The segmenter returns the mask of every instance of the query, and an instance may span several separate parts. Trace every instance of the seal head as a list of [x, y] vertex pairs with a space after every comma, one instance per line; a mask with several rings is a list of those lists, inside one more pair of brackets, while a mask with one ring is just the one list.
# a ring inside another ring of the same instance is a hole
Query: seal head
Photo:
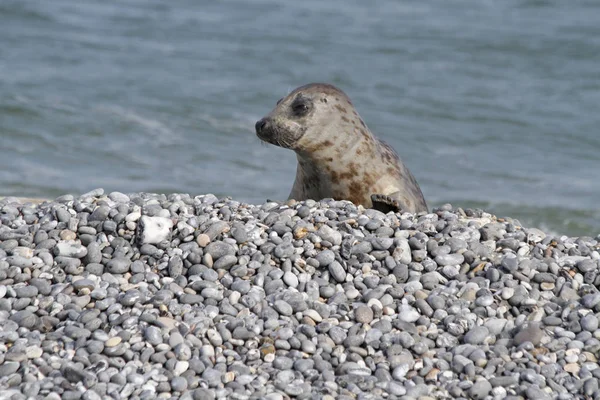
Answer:
[[346, 94], [331, 84], [314, 83], [297, 88], [284, 98], [278, 101], [276, 106], [268, 115], [257, 122], [255, 126], [257, 135], [261, 140], [296, 152], [298, 162], [296, 178], [289, 198], [297, 200], [330, 198], [349, 200], [358, 205], [373, 207], [382, 211], [407, 211], [412, 212], [427, 211], [427, 206], [417, 182], [392, 148], [374, 136], [360, 117]]
[[[258, 121], [255, 126], [258, 137], [262, 140], [281, 147], [295, 150], [303, 145], [299, 142], [309, 130], [313, 133], [318, 133], [320, 129], [326, 129], [329, 124], [337, 122], [332, 120], [328, 107], [321, 106], [317, 103], [328, 103], [327, 93], [347, 96], [336, 88], [327, 84], [312, 84], [298, 88], [284, 98], [279, 100], [275, 109], [264, 118]], [[307, 138], [304, 142], [311, 139]]]

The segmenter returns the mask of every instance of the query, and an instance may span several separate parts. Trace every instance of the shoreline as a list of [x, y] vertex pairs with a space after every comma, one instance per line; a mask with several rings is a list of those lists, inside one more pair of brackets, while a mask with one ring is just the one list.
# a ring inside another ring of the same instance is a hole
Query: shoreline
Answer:
[[599, 390], [600, 327], [600, 244], [597, 238], [554, 236], [481, 211], [443, 206], [427, 214], [385, 214], [343, 201], [324, 200], [251, 205], [207, 194], [200, 196], [108, 193], [98, 189], [81, 196], [64, 195], [54, 200], [0, 197], [0, 390], [17, 398], [55, 393], [61, 398], [95, 399], [107, 396], [159, 398], [375, 399], [384, 398], [505, 398], [513, 396], [568, 399], [573, 395], [591, 396]]
[[17, 197], [19, 196], [0, 196], [0, 202], [5, 199], [14, 199], [19, 203], [24, 204], [29, 203], [36, 204], [40, 204], [47, 201], [52, 201], [51, 199], [43, 198]]

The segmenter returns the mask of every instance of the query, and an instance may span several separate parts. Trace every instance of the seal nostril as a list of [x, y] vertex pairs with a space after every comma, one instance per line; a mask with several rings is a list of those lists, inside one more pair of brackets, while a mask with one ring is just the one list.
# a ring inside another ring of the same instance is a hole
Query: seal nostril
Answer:
[[263, 130], [266, 125], [266, 118], [265, 120], [264, 118], [260, 120], [255, 124], [255, 128], [257, 132], [260, 132], [262, 130]]

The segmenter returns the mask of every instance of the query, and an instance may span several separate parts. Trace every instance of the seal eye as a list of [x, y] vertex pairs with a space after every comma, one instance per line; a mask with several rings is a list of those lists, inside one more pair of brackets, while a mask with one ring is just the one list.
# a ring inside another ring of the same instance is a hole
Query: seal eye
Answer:
[[292, 109], [295, 114], [298, 115], [304, 115], [308, 112], [309, 108], [309, 106], [305, 103], [296, 103], [292, 105]]
[[283, 98], [280, 98], [277, 102], [276, 104], [279, 105], [283, 100]]

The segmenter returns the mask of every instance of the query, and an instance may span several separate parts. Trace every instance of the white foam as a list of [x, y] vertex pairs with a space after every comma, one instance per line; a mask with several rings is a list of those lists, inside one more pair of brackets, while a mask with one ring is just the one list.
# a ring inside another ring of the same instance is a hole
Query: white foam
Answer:
[[162, 144], [172, 143], [174, 139], [179, 139], [181, 136], [171, 129], [166, 125], [160, 121], [147, 117], [141, 115], [132, 110], [114, 105], [108, 106], [101, 106], [97, 108], [98, 111], [103, 112], [107, 112], [120, 117], [125, 121], [138, 125], [144, 128], [157, 139]]
[[199, 114], [198, 118], [209, 126], [219, 131], [224, 131], [230, 133], [236, 132], [253, 130], [256, 118], [248, 115], [240, 116], [234, 116], [231, 118], [223, 118], [212, 116], [214, 115], [203, 113], [205, 114]]

